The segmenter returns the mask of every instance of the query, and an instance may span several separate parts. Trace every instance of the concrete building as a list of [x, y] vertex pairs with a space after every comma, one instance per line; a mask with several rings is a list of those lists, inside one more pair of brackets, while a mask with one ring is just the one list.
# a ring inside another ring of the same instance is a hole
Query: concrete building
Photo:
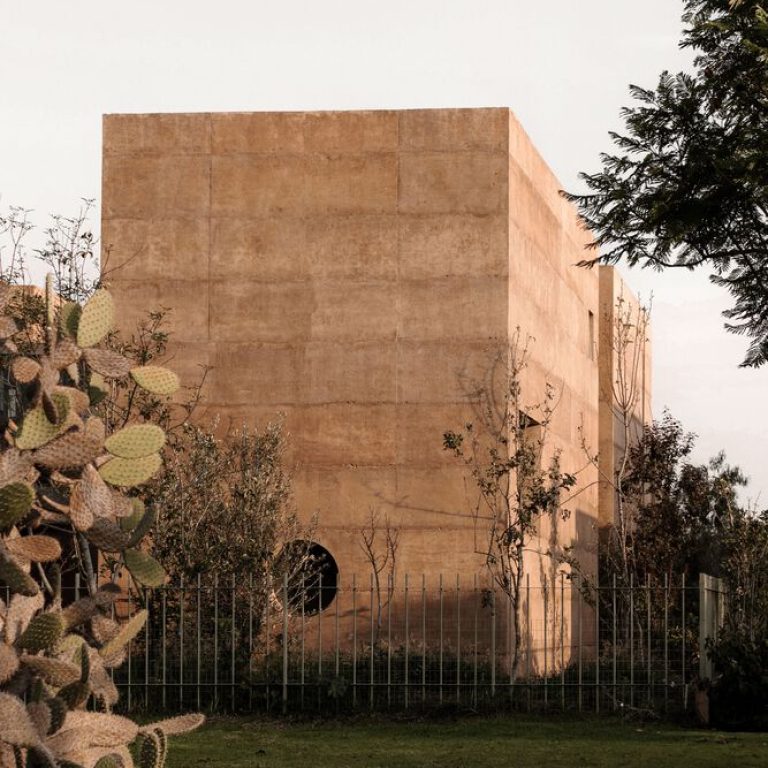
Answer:
[[[579, 493], [569, 506], [573, 514], [553, 531], [544, 522], [534, 549], [571, 546], [585, 568], [595, 571], [598, 521], [610, 519], [612, 495], [606, 483], [598, 494], [599, 470], [585, 461], [585, 450], [613, 446], [615, 425], [605, 393], [614, 366], [605, 324], [619, 283], [613, 271], [576, 268], [589, 242], [571, 205], [560, 196], [558, 182], [508, 108], [358, 112], [114, 115], [104, 117], [102, 243], [108, 254], [108, 277], [122, 322], [129, 328], [142, 312], [161, 305], [173, 308], [174, 368], [189, 381], [200, 363], [213, 366], [206, 392], [206, 413], [237, 424], [262, 425], [279, 411], [285, 415], [297, 505], [304, 516], [318, 515], [317, 541], [333, 555], [343, 579], [367, 576], [369, 568], [360, 547], [360, 533], [373, 507], [400, 529], [397, 572], [485, 578], [472, 508], [474, 492], [462, 466], [442, 448], [442, 434], [474, 418], [466, 383], [484, 376], [500, 350], [506, 350], [517, 329], [534, 338], [523, 390], [533, 403], [541, 398], [548, 381], [559, 391], [551, 437], [565, 470], [579, 469]], [[550, 558], [531, 553], [530, 578], [540, 580], [553, 566]], [[641, 401], [649, 407], [650, 371], [646, 368]]]

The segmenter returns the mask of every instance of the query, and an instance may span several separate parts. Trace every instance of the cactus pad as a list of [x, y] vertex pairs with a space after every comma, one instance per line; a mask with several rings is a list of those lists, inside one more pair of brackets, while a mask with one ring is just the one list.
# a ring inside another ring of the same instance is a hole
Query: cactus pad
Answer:
[[160, 427], [150, 424], [137, 424], [120, 430], [109, 437], [105, 444], [106, 449], [115, 456], [127, 459], [143, 458], [161, 450], [165, 443], [166, 438], [164, 432]]
[[103, 480], [114, 486], [127, 487], [137, 486], [146, 482], [157, 472], [162, 462], [160, 454], [154, 453], [141, 458], [129, 459], [117, 457], [111, 459], [100, 467], [99, 472]]
[[[49, 442], [33, 453], [33, 458], [37, 465], [52, 469], [67, 470], [76, 469], [90, 462], [101, 454], [103, 447], [103, 432], [93, 428], [69, 432]], [[88, 422], [90, 426], [93, 419]]]
[[32, 653], [50, 649], [54, 647], [64, 633], [65, 623], [62, 614], [58, 612], [45, 612], [35, 616], [18, 639], [18, 643], [20, 647]]
[[131, 532], [127, 546], [131, 548], [137, 547], [149, 532], [156, 520], [156, 516], [153, 509], [149, 506], [137, 524]]
[[39, 743], [39, 736], [26, 710], [24, 702], [17, 697], [8, 693], [0, 692], [0, 740], [12, 745], [23, 747], [31, 747]]
[[53, 368], [59, 370], [66, 369], [70, 366], [75, 364], [80, 358], [81, 352], [77, 345], [70, 339], [65, 338], [59, 341], [56, 345], [50, 356], [50, 363]]
[[123, 530], [127, 531], [131, 531], [140, 523], [144, 516], [145, 512], [145, 505], [139, 498], [130, 498], [132, 512], [127, 516], [121, 518], [119, 522]]
[[159, 587], [165, 582], [166, 574], [160, 563], [147, 553], [136, 549], [127, 549], [124, 553], [125, 564], [131, 574], [138, 583], [148, 587]]
[[136, 367], [131, 369], [130, 373], [135, 382], [144, 389], [154, 394], [161, 395], [170, 395], [177, 391], [180, 385], [178, 376], [171, 371], [163, 367], [149, 365], [151, 366]]
[[36, 582], [22, 569], [9, 552], [0, 549], [0, 583], [8, 586], [11, 592], [26, 596], [33, 596], [38, 594], [39, 588]]
[[108, 552], [117, 552], [122, 550], [128, 546], [130, 539], [129, 535], [118, 526], [106, 517], [96, 517], [91, 526], [86, 532], [86, 536], [91, 543], [99, 549]]
[[61, 305], [59, 312], [59, 326], [63, 334], [73, 339], [77, 338], [79, 321], [82, 309], [79, 305], [73, 302], [67, 302]]
[[126, 622], [121, 625], [116, 635], [104, 644], [99, 651], [99, 655], [104, 658], [112, 656], [119, 652], [130, 642], [134, 639], [145, 626], [148, 614], [146, 610], [143, 609], [139, 611]]
[[41, 406], [32, 409], [26, 413], [21, 427], [16, 436], [16, 447], [22, 450], [26, 450], [38, 448], [44, 445], [54, 438], [60, 430], [60, 426], [50, 421]]
[[0, 487], [0, 531], [8, 529], [29, 514], [35, 495], [33, 487], [26, 482], [14, 482]]
[[105, 399], [109, 394], [109, 387], [101, 374], [96, 373], [92, 373], [90, 379], [88, 390], [88, 394], [91, 405], [96, 405]]
[[16, 381], [22, 384], [28, 384], [35, 380], [40, 373], [41, 367], [39, 363], [32, 359], [27, 357], [17, 357], [13, 362], [11, 369], [14, 377]]
[[86, 361], [91, 369], [106, 378], [120, 378], [128, 374], [132, 366], [132, 362], [119, 353], [106, 349], [94, 349], [86, 349], [83, 354]]
[[193, 713], [174, 717], [153, 723], [147, 727], [152, 729], [161, 731], [167, 736], [179, 735], [191, 732], [199, 727], [205, 722], [205, 717], [201, 714]]
[[20, 665], [16, 651], [10, 646], [0, 642], [0, 684], [4, 683], [14, 675]]
[[8, 551], [14, 555], [33, 562], [50, 562], [56, 560], [61, 557], [62, 551], [61, 546], [57, 539], [50, 536], [42, 535], [28, 535], [8, 540], [6, 544]]
[[114, 326], [114, 305], [111, 295], [105, 290], [101, 289], [95, 292], [83, 307], [80, 316], [77, 326], [77, 343], [81, 348], [92, 347], [104, 338]]
[[32, 656], [24, 654], [20, 658], [20, 663], [30, 669], [47, 683], [56, 688], [63, 687], [80, 679], [80, 670], [78, 666], [70, 662], [54, 658], [41, 656]]

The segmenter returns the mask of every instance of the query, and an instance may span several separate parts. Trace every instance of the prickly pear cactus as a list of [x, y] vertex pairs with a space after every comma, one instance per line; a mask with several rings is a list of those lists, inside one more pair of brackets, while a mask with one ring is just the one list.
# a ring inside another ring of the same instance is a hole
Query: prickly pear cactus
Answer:
[[[155, 394], [170, 395], [179, 386], [175, 374], [158, 367], [134, 367], [127, 358], [99, 346], [113, 326], [114, 308], [109, 292], [99, 289], [83, 307], [68, 303], [60, 307], [56, 324], [49, 280], [45, 342], [36, 358], [18, 355], [13, 338], [14, 320], [5, 314], [12, 289], [0, 283], [0, 330], [4, 328], [0, 364], [22, 395], [23, 416], [0, 437], [0, 598], [0, 658], [0, 768], [162, 768], [166, 761], [167, 737], [194, 729], [204, 721], [202, 715], [184, 715], [140, 728], [129, 719], [111, 713], [119, 696], [108, 671], [124, 662], [127, 644], [143, 630], [147, 612], [141, 611], [122, 624], [113, 618], [112, 606], [122, 591], [114, 579], [98, 588], [95, 576], [101, 563], [90, 558], [95, 549], [111, 563], [116, 576], [121, 572], [142, 588], [162, 585], [166, 572], [147, 550], [146, 539], [154, 520], [152, 509], [127, 496], [125, 490], [146, 482], [160, 468], [165, 432], [153, 424], [130, 425], [107, 437], [105, 427], [92, 408], [109, 393], [109, 381], [126, 377]], [[89, 588], [89, 595], [65, 606], [61, 597], [61, 567], [65, 555], [75, 558]]]

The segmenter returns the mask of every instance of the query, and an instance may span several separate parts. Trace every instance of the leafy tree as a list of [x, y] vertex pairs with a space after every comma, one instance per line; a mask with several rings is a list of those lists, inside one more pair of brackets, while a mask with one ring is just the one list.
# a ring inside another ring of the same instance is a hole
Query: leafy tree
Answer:
[[[512, 629], [514, 645], [509, 674], [515, 675], [519, 664], [521, 640], [523, 636], [522, 613], [527, 555], [538, 532], [541, 519], [549, 517], [555, 527], [558, 519], [567, 519], [567, 494], [577, 483], [576, 475], [561, 470], [560, 452], [549, 445], [549, 430], [557, 404], [556, 389], [548, 383], [540, 403], [531, 405], [523, 388], [521, 379], [529, 358], [528, 341], [521, 341], [519, 331], [511, 343], [509, 352], [498, 359], [491, 368], [487, 382], [475, 382], [470, 397], [477, 407], [477, 423], [466, 423], [461, 431], [444, 432], [443, 447], [466, 465], [479, 493], [473, 513], [478, 533], [477, 551], [483, 558], [492, 583], [501, 590], [509, 602], [513, 618]], [[548, 552], [555, 562], [560, 553]]]
[[622, 133], [611, 133], [614, 150], [601, 156], [602, 168], [598, 173], [581, 175], [590, 192], [565, 195], [579, 206], [585, 225], [595, 233], [600, 255], [581, 264], [628, 262], [658, 269], [707, 267], [712, 281], [730, 292], [734, 303], [725, 313], [727, 330], [748, 336], [750, 343], [742, 366], [760, 366], [768, 360], [768, 15], [757, 0], [685, 0], [683, 46], [696, 54], [693, 73], [662, 73], [656, 89], [629, 88], [635, 103], [621, 111], [626, 125]]

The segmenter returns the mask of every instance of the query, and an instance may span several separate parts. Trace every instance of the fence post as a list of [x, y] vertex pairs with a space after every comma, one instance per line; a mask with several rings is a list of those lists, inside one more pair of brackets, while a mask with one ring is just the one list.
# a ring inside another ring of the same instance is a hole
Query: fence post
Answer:
[[444, 644], [443, 629], [443, 618], [444, 620], [443, 605], [444, 598], [443, 591], [443, 576], [441, 572], [439, 575], [439, 702], [442, 703], [443, 699], [443, 648]]
[[565, 602], [564, 589], [565, 573], [561, 571], [560, 588], [560, 654], [561, 668], [560, 672], [561, 682], [561, 709], [565, 711], [565, 664], [564, 657], [565, 653], [564, 648], [564, 626]]
[[282, 644], [282, 711], [284, 715], [287, 714], [288, 704], [288, 620], [289, 616], [288, 609], [288, 575], [287, 572], [283, 574], [282, 597], [283, 611]]
[[578, 585], [577, 590], [579, 611], [578, 612], [578, 710], [582, 712], [583, 704], [583, 621], [584, 603], [582, 589], [582, 576], [577, 575]]
[[526, 573], [526, 633], [527, 637], [526, 648], [526, 674], [527, 706], [530, 713], [532, 702], [531, 677], [531, 662], [533, 639], [533, 633], [530, 620], [530, 581], [529, 574]]
[[495, 698], [496, 680], [496, 611], [495, 584], [491, 582], [491, 665], [491, 697]]
[[683, 572], [681, 578], [681, 622], [682, 626], [681, 639], [681, 666], [682, 684], [683, 706], [684, 712], [687, 708], [687, 696], [688, 686], [686, 676], [686, 587], [685, 572]]
[[456, 646], [456, 700], [458, 705], [460, 702], [460, 689], [461, 685], [460, 681], [461, 675], [461, 624], [460, 617], [461, 611], [460, 588], [460, 577], [457, 572], [456, 579], [456, 635], [457, 639]]
[[407, 711], [409, 704], [409, 688], [410, 684], [409, 673], [409, 580], [407, 572], [404, 577], [404, 630], [405, 634], [404, 643], [405, 643], [404, 650], [404, 707]]
[[182, 711], [184, 708], [184, 615], [185, 597], [184, 578], [182, 574], [180, 578], [180, 601], [179, 605], [180, 611], [180, 617], [179, 621], [180, 627], [179, 669], [179, 706]]
[[352, 704], [355, 709], [357, 705], [357, 583], [356, 574], [352, 575], [352, 620], [353, 624], [352, 631], [353, 636], [352, 647]]
[[600, 635], [600, 586], [596, 580], [595, 587], [595, 712], [600, 713], [600, 664], [601, 658]]
[[231, 606], [231, 622], [230, 645], [230, 678], [231, 676], [230, 701], [231, 711], [234, 712], [236, 705], [236, 656], [235, 652], [236, 642], [236, 586], [235, 575], [232, 573], [230, 594]]

